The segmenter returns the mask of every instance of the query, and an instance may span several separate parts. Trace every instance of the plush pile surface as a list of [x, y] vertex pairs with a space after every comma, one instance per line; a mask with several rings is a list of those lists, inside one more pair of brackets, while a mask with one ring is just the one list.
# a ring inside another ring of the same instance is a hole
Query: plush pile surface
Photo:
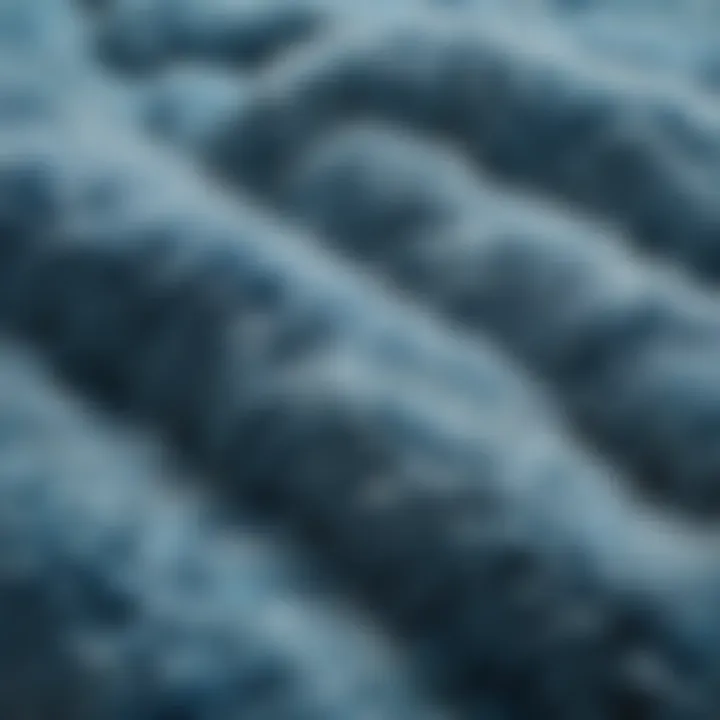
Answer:
[[0, 719], [5, 720], [717, 720], [720, 703], [720, 297], [720, 6], [711, 2], [574, 0], [0, 0]]

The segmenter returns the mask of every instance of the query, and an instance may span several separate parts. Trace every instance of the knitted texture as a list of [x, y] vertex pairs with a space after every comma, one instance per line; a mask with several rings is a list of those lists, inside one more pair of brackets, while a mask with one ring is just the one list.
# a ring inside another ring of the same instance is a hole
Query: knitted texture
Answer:
[[[479, 331], [491, 331], [534, 370], [559, 387], [559, 392], [592, 441], [628, 463], [654, 488], [670, 494], [673, 501], [698, 509], [712, 508], [719, 470], [713, 433], [700, 430], [718, 424], [720, 409], [712, 388], [720, 388], [720, 371], [715, 361], [719, 325], [712, 295], [660, 263], [641, 261], [624, 236], [528, 195], [474, 170], [430, 138], [417, 138], [376, 122], [372, 126], [336, 131], [331, 139], [312, 144], [298, 167], [283, 176], [285, 185], [273, 199], [278, 208], [302, 220], [354, 260], [369, 260], [401, 285], [411, 289], [461, 323]], [[151, 130], [203, 157], [202, 150], [219, 132], [238, 92], [225, 76], [182, 71], [151, 85], [139, 102], [141, 118]], [[254, 107], [246, 90], [243, 102], [249, 114]], [[196, 111], [192, 99], [205, 97], [202, 108]]]
[[401, 718], [436, 717], [416, 702], [388, 653], [368, 642], [349, 613], [341, 614], [313, 590], [313, 574], [303, 570], [302, 561], [263, 539], [260, 529], [226, 528], [203, 502], [171, 492], [181, 478], [151, 444], [106, 422], [90, 409], [68, 399], [36, 362], [5, 344], [2, 353], [2, 411], [0, 415], [0, 491], [2, 498], [2, 561], [0, 568], [2, 595], [2, 717], [155, 718], [305, 718], [364, 717]]
[[[2, 1], [0, 13], [0, 713], [3, 718], [331, 720], [521, 720], [714, 720], [720, 701], [720, 572], [714, 523], [719, 485], [720, 377], [714, 361], [720, 337], [713, 283], [717, 271], [715, 177], [720, 145], [720, 114], [709, 78], [675, 43], [660, 60], [652, 56], [673, 17], [683, 17], [706, 58], [700, 3], [639, 33], [648, 10], [580, 7], [588, 3], [397, 0], [395, 4], [276, 0]], [[637, 33], [611, 31], [624, 18]]]

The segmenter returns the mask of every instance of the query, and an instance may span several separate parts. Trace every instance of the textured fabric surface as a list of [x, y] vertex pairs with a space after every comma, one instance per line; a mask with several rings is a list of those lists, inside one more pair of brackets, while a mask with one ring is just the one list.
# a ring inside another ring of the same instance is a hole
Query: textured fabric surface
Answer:
[[720, 702], [720, 559], [717, 536], [720, 477], [720, 190], [720, 104], [712, 3], [394, 0], [0, 0], [0, 717], [10, 720], [715, 720]]

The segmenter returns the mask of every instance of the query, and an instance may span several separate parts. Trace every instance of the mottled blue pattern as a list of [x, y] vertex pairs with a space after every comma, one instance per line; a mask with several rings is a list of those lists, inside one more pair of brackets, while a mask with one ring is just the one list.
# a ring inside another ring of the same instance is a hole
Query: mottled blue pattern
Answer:
[[720, 305], [714, 285], [720, 272], [720, 108], [713, 4], [468, 0], [0, 0], [0, 719], [35, 720], [716, 720], [720, 699], [720, 566], [716, 526], [720, 495]]

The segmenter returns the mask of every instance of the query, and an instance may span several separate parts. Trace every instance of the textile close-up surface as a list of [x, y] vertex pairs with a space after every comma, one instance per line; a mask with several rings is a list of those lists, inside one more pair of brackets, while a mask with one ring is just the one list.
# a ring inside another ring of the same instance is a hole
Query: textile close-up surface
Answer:
[[0, 0], [0, 720], [719, 720], [720, 693], [720, 2], [705, 0]]

